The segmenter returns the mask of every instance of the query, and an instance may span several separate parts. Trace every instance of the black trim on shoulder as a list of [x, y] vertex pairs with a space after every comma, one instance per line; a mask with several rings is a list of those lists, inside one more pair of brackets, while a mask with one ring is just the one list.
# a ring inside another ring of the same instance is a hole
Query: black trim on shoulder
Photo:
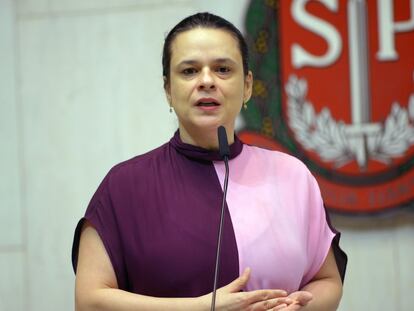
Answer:
[[75, 230], [73, 243], [72, 246], [72, 255], [71, 253], [72, 259], [72, 266], [75, 274], [76, 274], [77, 268], [78, 256], [80, 239], [82, 228], [85, 221], [85, 218], [82, 218], [78, 223]]
[[331, 244], [339, 273], [342, 281], [343, 284], [344, 282], [345, 276], [348, 259], [347, 254], [341, 249], [339, 245], [341, 234], [340, 232], [336, 230], [332, 224], [330, 218], [329, 214], [325, 206], [324, 205], [326, 218], [327, 223], [331, 230], [335, 233], [335, 237], [333, 239]]

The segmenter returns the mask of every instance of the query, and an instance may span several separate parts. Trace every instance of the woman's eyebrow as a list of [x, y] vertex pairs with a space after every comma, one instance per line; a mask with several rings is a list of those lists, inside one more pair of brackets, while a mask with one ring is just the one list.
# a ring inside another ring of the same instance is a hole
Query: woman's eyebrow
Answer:
[[236, 63], [233, 59], [229, 58], [218, 58], [214, 60], [214, 62], [219, 63], [227, 63], [236, 64]]
[[[187, 59], [182, 61], [177, 64], [177, 67], [181, 66], [190, 65], [195, 65], [200, 63], [199, 61], [191, 59]], [[236, 64], [236, 63], [233, 59], [229, 58], [217, 58], [213, 60], [213, 63], [227, 63]]]
[[177, 67], [185, 65], [195, 65], [199, 63], [198, 61], [189, 59], [190, 60], [184, 60], [178, 63], [177, 66]]

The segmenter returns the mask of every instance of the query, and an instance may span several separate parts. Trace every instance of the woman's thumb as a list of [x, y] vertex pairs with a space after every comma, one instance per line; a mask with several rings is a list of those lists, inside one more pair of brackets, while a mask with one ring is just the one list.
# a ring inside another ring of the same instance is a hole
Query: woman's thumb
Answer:
[[249, 280], [251, 271], [250, 268], [246, 268], [240, 276], [230, 283], [222, 288], [224, 291], [229, 292], [237, 292], [243, 289], [246, 284], [248, 281]]

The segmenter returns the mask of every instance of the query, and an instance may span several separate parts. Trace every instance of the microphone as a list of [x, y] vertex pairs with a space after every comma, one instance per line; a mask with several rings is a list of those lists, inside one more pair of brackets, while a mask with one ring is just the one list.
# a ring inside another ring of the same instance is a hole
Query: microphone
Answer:
[[219, 226], [216, 256], [215, 270], [213, 286], [212, 300], [211, 307], [211, 311], [215, 311], [215, 305], [217, 285], [219, 270], [220, 257], [222, 234], [222, 230], [224, 222], [225, 210], [225, 206], [228, 183], [229, 170], [228, 161], [230, 155], [230, 151], [228, 143], [226, 131], [224, 127], [220, 126], [218, 129], [219, 155], [223, 158], [225, 166], [225, 176], [223, 188], [223, 197], [221, 209], [220, 225]]
[[[219, 153], [221, 157], [222, 158], [226, 161], [230, 155], [230, 151], [227, 138], [226, 130], [223, 126], [219, 126], [221, 127], [218, 127], [218, 135], [219, 149]], [[227, 159], [225, 158], [226, 156], [227, 158]]]

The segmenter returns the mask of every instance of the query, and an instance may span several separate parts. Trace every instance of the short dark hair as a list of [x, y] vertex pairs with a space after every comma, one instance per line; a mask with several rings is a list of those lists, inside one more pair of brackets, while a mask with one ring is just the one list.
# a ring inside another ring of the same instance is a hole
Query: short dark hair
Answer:
[[170, 31], [166, 37], [164, 43], [162, 59], [163, 75], [168, 83], [170, 76], [171, 49], [171, 45], [176, 36], [181, 33], [196, 28], [204, 28], [221, 29], [226, 31], [233, 35], [238, 42], [243, 64], [243, 71], [246, 76], [248, 73], [248, 66], [249, 56], [247, 44], [242, 34], [233, 24], [221, 17], [207, 12], [199, 13], [187, 17], [180, 22], [173, 28]]

